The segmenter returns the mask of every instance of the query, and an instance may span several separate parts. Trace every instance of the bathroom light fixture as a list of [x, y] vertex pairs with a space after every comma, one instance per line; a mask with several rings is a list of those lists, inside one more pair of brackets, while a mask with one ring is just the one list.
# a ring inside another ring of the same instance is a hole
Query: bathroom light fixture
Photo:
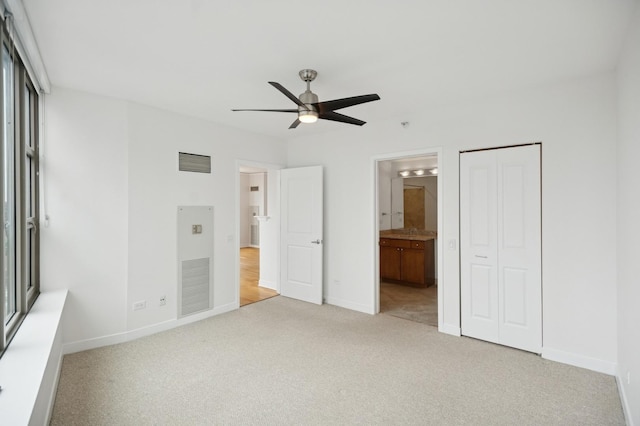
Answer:
[[435, 176], [439, 173], [437, 167], [429, 169], [423, 169], [403, 170], [398, 172], [398, 176], [403, 178], [416, 177], [422, 177]]

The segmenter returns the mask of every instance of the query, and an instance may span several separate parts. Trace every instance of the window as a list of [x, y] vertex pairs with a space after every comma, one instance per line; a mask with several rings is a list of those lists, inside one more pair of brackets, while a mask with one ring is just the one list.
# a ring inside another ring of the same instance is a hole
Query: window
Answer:
[[35, 88], [10, 36], [11, 30], [10, 17], [2, 23], [1, 42], [2, 72], [1, 86], [2, 100], [1, 127], [2, 147], [0, 151], [0, 183], [2, 194], [2, 204], [3, 232], [0, 247], [1, 288], [0, 295], [0, 352], [4, 351], [39, 293], [39, 245], [37, 229], [39, 213], [38, 160], [38, 110], [39, 96]]

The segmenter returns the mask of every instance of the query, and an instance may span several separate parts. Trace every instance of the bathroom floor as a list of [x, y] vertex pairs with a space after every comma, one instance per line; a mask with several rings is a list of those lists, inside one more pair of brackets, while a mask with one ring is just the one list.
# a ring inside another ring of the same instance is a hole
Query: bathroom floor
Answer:
[[426, 288], [418, 288], [385, 282], [380, 282], [380, 312], [386, 314], [416, 322], [422, 323], [437, 327], [438, 323], [437, 296], [437, 284]]

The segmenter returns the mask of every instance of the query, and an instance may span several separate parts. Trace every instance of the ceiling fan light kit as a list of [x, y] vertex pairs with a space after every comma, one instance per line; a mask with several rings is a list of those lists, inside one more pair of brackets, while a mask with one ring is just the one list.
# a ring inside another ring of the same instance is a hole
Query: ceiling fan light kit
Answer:
[[248, 111], [279, 112], [296, 113], [299, 115], [289, 128], [294, 129], [301, 123], [313, 123], [320, 119], [328, 120], [362, 126], [366, 123], [361, 120], [335, 112], [336, 110], [368, 102], [379, 100], [381, 98], [376, 94], [364, 95], [321, 102], [318, 101], [318, 96], [310, 90], [310, 83], [317, 77], [317, 71], [310, 69], [304, 69], [299, 72], [300, 77], [307, 85], [306, 91], [297, 97], [277, 82], [268, 82], [274, 87], [299, 106], [295, 109], [234, 109], [231, 111]]
[[314, 111], [308, 110], [310, 111], [303, 111], [299, 112], [299, 114], [298, 118], [301, 123], [303, 123], [307, 124], [316, 122], [318, 119], [318, 113]]

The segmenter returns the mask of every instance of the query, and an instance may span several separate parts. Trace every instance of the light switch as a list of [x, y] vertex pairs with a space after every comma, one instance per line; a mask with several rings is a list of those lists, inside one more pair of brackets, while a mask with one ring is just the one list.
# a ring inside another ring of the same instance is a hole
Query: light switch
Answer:
[[192, 225], [192, 234], [201, 234], [202, 232], [202, 225], [198, 224], [196, 225]]

